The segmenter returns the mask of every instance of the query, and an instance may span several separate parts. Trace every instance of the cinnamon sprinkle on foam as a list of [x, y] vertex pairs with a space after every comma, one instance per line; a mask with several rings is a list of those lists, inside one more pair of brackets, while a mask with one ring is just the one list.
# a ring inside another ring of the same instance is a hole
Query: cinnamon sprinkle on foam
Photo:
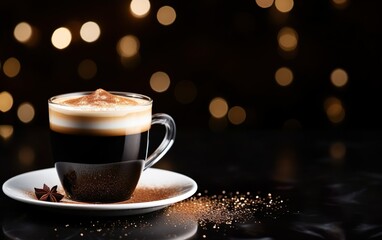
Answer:
[[99, 107], [103, 108], [128, 105], [131, 106], [138, 105], [138, 102], [130, 98], [123, 97], [116, 95], [110, 93], [102, 89], [97, 89], [97, 90], [90, 94], [85, 96], [71, 99], [67, 99], [61, 103], [72, 106], [86, 106]]

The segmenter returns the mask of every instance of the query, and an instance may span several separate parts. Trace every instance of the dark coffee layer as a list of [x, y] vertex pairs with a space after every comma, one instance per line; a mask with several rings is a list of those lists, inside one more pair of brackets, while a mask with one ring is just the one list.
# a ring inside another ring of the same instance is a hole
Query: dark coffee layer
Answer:
[[122, 136], [98, 136], [74, 134], [62, 134], [51, 130], [50, 134], [53, 157], [55, 162], [64, 162], [87, 163], [101, 164], [106, 163], [121, 162], [131, 160], [146, 159], [148, 140], [148, 132], [137, 134]]
[[75, 201], [94, 202], [116, 202], [126, 200], [130, 198], [139, 180], [144, 164], [143, 160], [138, 160], [134, 161], [108, 164], [82, 164], [63, 162], [59, 162], [55, 164], [58, 174], [68, 197]]

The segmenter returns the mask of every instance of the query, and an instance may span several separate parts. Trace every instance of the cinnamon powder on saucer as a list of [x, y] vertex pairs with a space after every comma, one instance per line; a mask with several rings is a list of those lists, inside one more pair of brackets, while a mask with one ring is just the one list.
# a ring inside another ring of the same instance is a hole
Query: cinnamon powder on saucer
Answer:
[[[137, 187], [134, 192], [131, 198], [127, 200], [119, 202], [115, 202], [115, 204], [130, 203], [138, 203], [155, 201], [167, 199], [175, 196], [179, 193], [180, 189], [175, 187], [171, 188], [167, 187], [166, 188], [156, 187]], [[64, 197], [61, 201], [61, 203], [67, 203], [69, 204], [74, 203], [79, 204], [77, 203], [86, 204], [96, 204], [94, 203], [90, 203], [74, 201], [66, 197]], [[31, 192], [26, 193], [32, 198], [36, 198], [35, 193]], [[64, 191], [62, 189], [58, 189], [57, 191], [62, 194], [64, 194]], [[114, 204], [112, 203], [106, 203], [109, 204]], [[101, 203], [96, 203], [99, 204], [103, 204]]]

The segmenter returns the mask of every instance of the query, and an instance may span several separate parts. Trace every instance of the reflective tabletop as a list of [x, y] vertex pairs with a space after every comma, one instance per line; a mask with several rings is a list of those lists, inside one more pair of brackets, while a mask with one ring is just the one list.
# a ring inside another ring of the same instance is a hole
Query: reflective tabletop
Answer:
[[[14, 200], [2, 192], [0, 198], [2, 238], [9, 239], [267, 239], [380, 239], [382, 235], [382, 211], [380, 202], [382, 195], [382, 177], [380, 165], [382, 146], [381, 134], [377, 131], [356, 130], [352, 131], [307, 131], [233, 130], [221, 132], [201, 131], [180, 128], [175, 144], [165, 157], [153, 167], [179, 173], [189, 177], [197, 183], [198, 188], [195, 194], [188, 198], [157, 210], [145, 213], [129, 215], [119, 214], [95, 214], [72, 210], [59, 210], [50, 207], [33, 205]], [[52, 167], [49, 146], [49, 133], [43, 128], [33, 128], [15, 132], [11, 139], [2, 140], [0, 147], [1, 171], [2, 182], [20, 174]]]

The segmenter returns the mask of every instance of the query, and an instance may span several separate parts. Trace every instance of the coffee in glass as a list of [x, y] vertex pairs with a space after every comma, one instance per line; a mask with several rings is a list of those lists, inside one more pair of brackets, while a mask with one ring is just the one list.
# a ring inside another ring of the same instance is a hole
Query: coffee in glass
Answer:
[[[122, 92], [108, 92], [102, 89], [91, 92], [81, 92], [58, 95], [49, 99], [49, 114], [51, 145], [56, 169], [61, 182], [68, 197], [74, 200], [89, 202], [113, 202], [122, 201], [130, 198], [139, 180], [142, 171], [156, 163], [171, 147], [175, 138], [175, 122], [168, 114], [152, 114], [152, 99], [141, 94]], [[161, 145], [148, 157], [149, 131], [153, 124], [165, 125], [166, 133]]]

